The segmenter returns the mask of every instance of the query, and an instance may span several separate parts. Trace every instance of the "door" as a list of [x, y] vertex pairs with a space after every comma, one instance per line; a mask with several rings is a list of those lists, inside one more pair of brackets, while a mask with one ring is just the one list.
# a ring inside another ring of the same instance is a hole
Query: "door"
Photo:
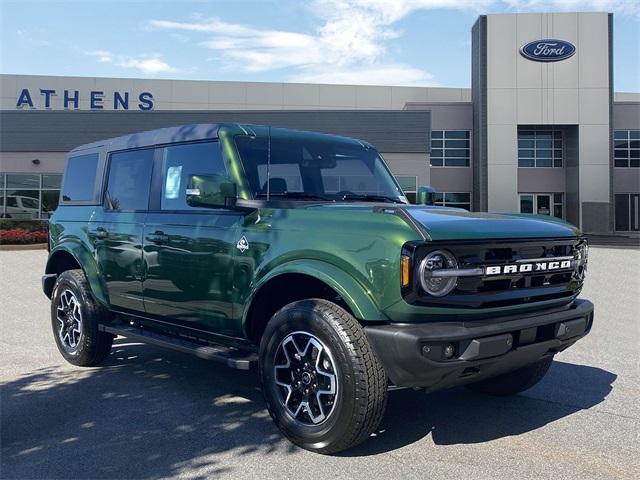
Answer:
[[103, 209], [98, 209], [89, 224], [89, 236], [93, 244], [97, 262], [108, 293], [110, 303], [114, 309], [137, 312], [143, 312], [142, 285], [143, 274], [142, 253], [142, 237], [145, 218], [147, 214], [154, 153], [154, 149], [145, 149], [114, 153], [110, 155], [108, 166], [108, 176], [103, 197]]
[[563, 193], [539, 193], [535, 194], [531, 193], [522, 193], [519, 195], [520, 205], [520, 213], [547, 215], [559, 218], [564, 218], [564, 210]]
[[640, 194], [615, 194], [615, 231], [640, 231]]
[[186, 204], [186, 190], [190, 175], [227, 175], [218, 142], [206, 142], [172, 145], [162, 149], [156, 159], [157, 170], [152, 197], [152, 210], [148, 214], [144, 230], [144, 260], [146, 273], [143, 284], [145, 310], [150, 315], [162, 321], [209, 332], [231, 336], [238, 333], [237, 325], [232, 321], [233, 257], [237, 239], [236, 232], [243, 215], [231, 210], [192, 207]]
[[629, 197], [630, 205], [629, 209], [630, 211], [630, 231], [640, 231], [640, 194], [631, 194]]
[[551, 215], [551, 195], [547, 194], [537, 194], [536, 197], [536, 213], [539, 215]]

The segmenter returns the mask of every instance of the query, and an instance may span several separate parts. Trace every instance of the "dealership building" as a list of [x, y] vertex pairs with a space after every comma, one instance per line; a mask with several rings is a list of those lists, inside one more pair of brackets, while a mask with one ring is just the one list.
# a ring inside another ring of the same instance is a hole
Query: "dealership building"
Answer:
[[265, 124], [353, 136], [372, 142], [379, 150], [411, 199], [420, 185], [432, 185], [438, 192], [437, 203], [479, 211], [540, 213], [564, 218], [590, 233], [627, 233], [640, 231], [640, 94], [613, 91], [612, 14], [603, 13], [533, 13], [481, 15], [472, 28], [471, 88], [449, 88], [93, 78], [17, 75], [0, 75], [0, 215], [13, 218], [47, 218], [56, 206], [66, 152], [78, 145], [123, 134], [179, 124], [230, 122]]

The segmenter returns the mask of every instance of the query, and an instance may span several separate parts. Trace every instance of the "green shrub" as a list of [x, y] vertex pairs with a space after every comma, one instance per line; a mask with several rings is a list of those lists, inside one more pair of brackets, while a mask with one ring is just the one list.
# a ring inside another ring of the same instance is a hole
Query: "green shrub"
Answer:
[[48, 222], [44, 220], [20, 220], [4, 219], [0, 219], [0, 230], [13, 230], [18, 229], [25, 230], [29, 232], [47, 230], [48, 228]]

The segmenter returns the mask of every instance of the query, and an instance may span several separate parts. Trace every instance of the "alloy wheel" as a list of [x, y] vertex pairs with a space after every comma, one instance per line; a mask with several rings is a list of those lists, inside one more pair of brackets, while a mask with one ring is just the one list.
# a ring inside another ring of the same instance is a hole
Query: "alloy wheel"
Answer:
[[60, 294], [56, 313], [56, 317], [58, 322], [58, 337], [64, 349], [69, 353], [75, 353], [79, 345], [83, 330], [81, 309], [80, 304], [75, 295], [72, 291], [67, 289]]
[[318, 338], [308, 332], [296, 331], [286, 336], [279, 345], [275, 355], [274, 374], [275, 383], [279, 387], [281, 403], [293, 419], [306, 425], [316, 426], [324, 422], [330, 416], [334, 409], [338, 391], [338, 384], [337, 373], [333, 359], [329, 350]]

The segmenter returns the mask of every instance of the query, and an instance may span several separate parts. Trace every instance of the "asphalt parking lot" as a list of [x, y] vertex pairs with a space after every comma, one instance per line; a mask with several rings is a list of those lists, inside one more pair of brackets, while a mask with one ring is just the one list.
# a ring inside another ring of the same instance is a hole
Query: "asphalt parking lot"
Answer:
[[428, 395], [413, 390], [392, 391], [381, 430], [365, 444], [334, 457], [322, 456], [296, 448], [280, 437], [265, 409], [255, 374], [239, 372], [185, 355], [118, 339], [109, 360], [100, 368], [84, 369], [65, 364], [55, 348], [50, 327], [49, 304], [39, 288], [46, 251], [0, 251], [0, 298], [1, 478], [290, 478], [532, 478], [637, 478], [640, 467], [640, 287], [640, 249], [591, 248], [587, 282], [582, 295], [596, 304], [596, 320], [591, 334], [557, 358], [547, 377], [533, 389], [512, 398], [487, 397], [460, 388]]

